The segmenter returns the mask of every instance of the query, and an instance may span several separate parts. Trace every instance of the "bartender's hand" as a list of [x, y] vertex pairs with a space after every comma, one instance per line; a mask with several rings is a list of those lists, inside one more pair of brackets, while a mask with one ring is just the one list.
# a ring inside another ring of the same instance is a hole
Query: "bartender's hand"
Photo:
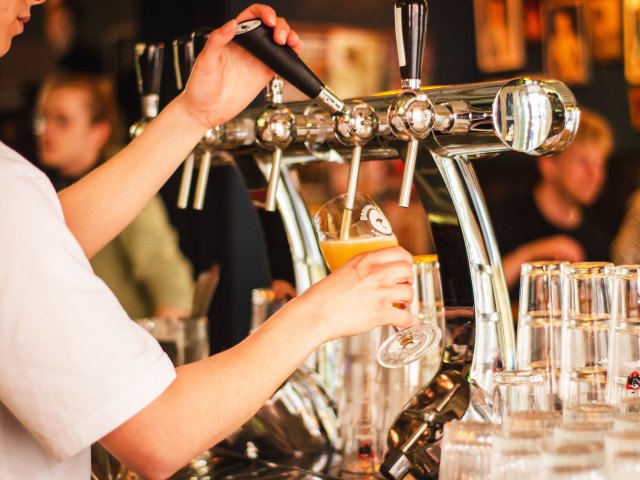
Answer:
[[261, 62], [231, 41], [235, 35], [238, 23], [253, 18], [259, 18], [267, 25], [274, 28], [274, 38], [277, 44], [287, 44], [299, 53], [302, 49], [302, 43], [298, 35], [292, 30], [284, 19], [277, 17], [273, 9], [264, 5], [256, 4], [243, 11], [240, 15], [212, 33], [203, 51], [198, 57], [183, 94], [188, 109], [202, 121], [206, 128], [221, 124], [237, 115], [256, 97], [275, 74]]
[[288, 303], [305, 311], [299, 315], [308, 315], [325, 326], [326, 340], [358, 334], [383, 325], [394, 325], [400, 327], [405, 327], [418, 323], [418, 319], [407, 310], [394, 307], [394, 304], [410, 304], [413, 298], [413, 289], [412, 256], [401, 247], [391, 247], [365, 253], [357, 256], [323, 280], [314, 285], [299, 297]]

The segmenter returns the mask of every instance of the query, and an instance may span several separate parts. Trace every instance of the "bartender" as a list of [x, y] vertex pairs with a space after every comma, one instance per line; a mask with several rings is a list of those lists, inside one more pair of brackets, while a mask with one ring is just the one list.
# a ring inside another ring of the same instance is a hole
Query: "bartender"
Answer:
[[[0, 477], [9, 478], [86, 479], [90, 473], [89, 445], [99, 440], [111, 453], [147, 479], [166, 478], [198, 454], [226, 437], [252, 416], [304, 359], [322, 343], [341, 336], [356, 334], [387, 323], [403, 327], [418, 321], [407, 311], [392, 307], [397, 302], [408, 304], [412, 298], [411, 255], [397, 247], [361, 255], [291, 302], [242, 343], [211, 358], [175, 369], [156, 341], [130, 320], [116, 298], [92, 272], [88, 259], [119, 233], [137, 215], [207, 131], [235, 116], [260, 92], [274, 73], [231, 42], [238, 22], [257, 17], [274, 28], [274, 40], [300, 51], [303, 46], [295, 32], [269, 7], [255, 4], [212, 34], [184, 90], [136, 140], [110, 160], [73, 185], [57, 194], [44, 174], [0, 142], [0, 425]], [[26, 28], [32, 7], [45, 0], [4, 0], [0, 6], [0, 57], [9, 50], [12, 39]]]

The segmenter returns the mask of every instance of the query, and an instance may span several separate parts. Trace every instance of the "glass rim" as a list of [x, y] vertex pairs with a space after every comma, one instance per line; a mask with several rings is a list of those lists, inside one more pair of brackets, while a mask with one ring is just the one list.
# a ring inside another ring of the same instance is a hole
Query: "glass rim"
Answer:
[[614, 271], [614, 275], [617, 277], [625, 277], [627, 276], [640, 277], [640, 265], [636, 264], [629, 264], [627, 265], [621, 265], [615, 266]]
[[563, 431], [576, 432], [596, 432], [609, 431], [613, 425], [613, 421], [575, 421], [573, 422], [564, 422], [561, 424], [556, 426], [555, 429]]
[[584, 262], [570, 263], [562, 266], [562, 273], [566, 276], [572, 276], [576, 275], [583, 276], [593, 276], [610, 275], [615, 267], [614, 263], [601, 261], [599, 262]]
[[537, 270], [541, 270], [545, 272], [558, 270], [559, 271], [563, 265], [568, 265], [571, 263], [567, 261], [552, 260], [547, 261], [535, 261], [522, 263], [521, 268], [521, 273], [528, 273]]
[[413, 255], [413, 263], [416, 265], [428, 264], [429, 265], [439, 265], [439, 259], [437, 254], [433, 253], [428, 253], [430, 254], [425, 254]]
[[504, 385], [517, 385], [545, 383], [545, 373], [532, 370], [505, 370], [507, 371], [496, 372], [494, 375], [494, 385], [497, 386], [498, 382]]
[[630, 441], [628, 440], [636, 441], [640, 442], [640, 431], [632, 430], [613, 430], [606, 433], [604, 437], [606, 445], [608, 439], [614, 441], [619, 440]]
[[[331, 204], [336, 203], [340, 200], [346, 199], [348, 195], [347, 192], [339, 195], [335, 196], [324, 203], [321, 206], [316, 213], [316, 216], [322, 210], [327, 208]], [[371, 196], [365, 193], [359, 191], [355, 193], [355, 199], [359, 198], [364, 198], [368, 200], [377, 205]]]

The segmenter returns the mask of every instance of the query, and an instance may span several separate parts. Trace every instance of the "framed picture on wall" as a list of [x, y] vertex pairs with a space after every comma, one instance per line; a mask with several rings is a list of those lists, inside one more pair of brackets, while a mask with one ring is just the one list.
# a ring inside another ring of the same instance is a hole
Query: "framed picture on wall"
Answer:
[[621, 4], [620, 0], [588, 0], [586, 13], [587, 11], [592, 54], [594, 60], [600, 62], [607, 62], [620, 59], [622, 54], [622, 26]]
[[534, 43], [540, 42], [542, 38], [542, 23], [540, 13], [540, 0], [525, 0], [524, 7], [524, 20], [526, 41]]
[[542, 7], [543, 31], [543, 47], [545, 66], [545, 73], [552, 78], [559, 80], [571, 85], [579, 85], [587, 83], [590, 78], [590, 55], [587, 37], [585, 4], [584, 0], [543, 0]]
[[640, 131], [640, 87], [630, 87], [628, 90], [629, 107], [631, 124], [635, 130]]
[[624, 3], [623, 29], [624, 33], [624, 54], [625, 76], [628, 83], [635, 85], [640, 85], [640, 0], [625, 0]]
[[477, 63], [480, 70], [485, 73], [491, 73], [523, 69], [526, 59], [524, 40], [524, 19], [522, 0], [474, 0], [474, 15]]

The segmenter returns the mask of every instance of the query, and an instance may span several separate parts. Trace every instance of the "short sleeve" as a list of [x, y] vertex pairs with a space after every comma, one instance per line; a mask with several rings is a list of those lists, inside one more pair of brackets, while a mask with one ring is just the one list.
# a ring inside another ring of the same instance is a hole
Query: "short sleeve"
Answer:
[[73, 456], [126, 421], [159, 396], [175, 378], [175, 370], [155, 340], [129, 318], [105, 284], [95, 276], [79, 245], [66, 226], [57, 203], [50, 198], [29, 169], [2, 166], [0, 173], [0, 400], [47, 451], [60, 461]]

